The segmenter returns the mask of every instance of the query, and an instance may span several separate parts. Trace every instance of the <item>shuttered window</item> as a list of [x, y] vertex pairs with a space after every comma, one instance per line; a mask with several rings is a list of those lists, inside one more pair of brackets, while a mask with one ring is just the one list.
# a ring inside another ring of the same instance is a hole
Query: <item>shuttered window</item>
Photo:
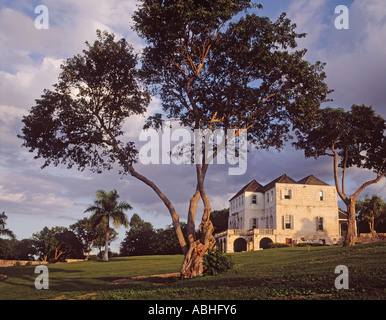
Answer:
[[292, 215], [283, 215], [282, 218], [282, 229], [285, 230], [290, 230], [294, 229], [294, 216]]

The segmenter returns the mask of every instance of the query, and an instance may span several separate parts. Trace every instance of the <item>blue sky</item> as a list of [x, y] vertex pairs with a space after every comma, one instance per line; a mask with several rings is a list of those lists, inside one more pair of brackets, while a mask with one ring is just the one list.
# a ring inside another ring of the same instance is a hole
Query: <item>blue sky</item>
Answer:
[[[62, 60], [82, 52], [86, 40], [91, 42], [96, 38], [95, 29], [106, 29], [115, 33], [117, 38], [124, 37], [139, 51], [144, 45], [132, 30], [130, 17], [136, 6], [136, 1], [103, 0], [96, 2], [92, 0], [56, 0], [34, 1], [2, 1], [0, 5], [0, 211], [6, 211], [8, 227], [16, 233], [18, 239], [26, 238], [46, 226], [68, 226], [86, 215], [82, 212], [93, 202], [96, 189], [102, 188], [106, 190], [117, 189], [122, 199], [130, 202], [135, 209], [127, 213], [130, 218], [134, 212], [157, 227], [164, 227], [172, 222], [169, 214], [154, 192], [142, 183], [130, 177], [121, 177], [116, 170], [97, 175], [88, 171], [80, 172], [59, 167], [52, 167], [41, 170], [42, 160], [33, 160], [33, 155], [21, 147], [22, 141], [16, 137], [22, 126], [21, 120], [45, 88], [49, 88], [56, 82]], [[348, 108], [353, 104], [373, 105], [377, 112], [386, 118], [386, 2], [382, 0], [357, 0], [347, 1], [317, 0], [263, 0], [264, 9], [256, 12], [275, 20], [283, 10], [298, 27], [298, 32], [304, 32], [309, 35], [298, 44], [308, 49], [306, 58], [312, 62], [319, 60], [326, 63], [327, 83], [333, 90], [331, 106]], [[285, 173], [296, 180], [312, 174], [333, 185], [331, 158], [305, 159], [302, 153], [288, 146], [282, 152], [270, 151], [254, 151], [248, 155], [248, 170], [243, 176], [228, 176], [226, 165], [210, 167], [206, 181], [206, 189], [211, 199], [213, 209], [221, 209], [228, 206], [227, 200], [250, 180], [255, 179], [264, 184]], [[155, 181], [173, 202], [182, 220], [186, 219], [189, 198], [195, 190], [195, 168], [188, 166], [159, 165], [141, 166], [137, 169]], [[46, 5], [49, 10], [49, 30], [38, 30], [34, 27], [35, 7], [41, 4]], [[349, 30], [338, 30], [334, 27], [335, 7], [342, 4], [349, 8]], [[353, 190], [366, 179], [374, 177], [371, 172], [350, 169], [348, 189]], [[131, 137], [137, 138], [145, 117], [138, 117], [126, 126]], [[384, 178], [380, 183], [365, 191], [386, 196], [386, 183]], [[159, 109], [159, 100], [154, 97], [149, 110], [149, 114]], [[116, 248], [124, 236], [124, 230], [120, 229]]]

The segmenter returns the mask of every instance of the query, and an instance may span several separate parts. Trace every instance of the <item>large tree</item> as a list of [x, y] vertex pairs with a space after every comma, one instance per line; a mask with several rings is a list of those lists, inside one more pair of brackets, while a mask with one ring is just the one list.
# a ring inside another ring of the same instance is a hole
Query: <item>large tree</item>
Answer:
[[37, 232], [32, 235], [33, 243], [35, 249], [39, 257], [43, 261], [49, 261], [47, 260], [57, 261], [62, 255], [66, 253], [62, 242], [58, 240], [58, 235], [62, 234], [63, 232], [67, 231], [67, 228], [59, 226], [50, 228], [44, 227], [41, 231]]
[[[324, 82], [323, 64], [318, 62], [314, 65], [304, 60], [305, 50], [296, 50], [296, 39], [305, 36], [295, 32], [295, 26], [283, 13], [276, 22], [253, 14], [248, 14], [236, 20], [236, 15], [252, 7], [249, 0], [188, 1], [177, 0], [173, 1], [142, 1], [134, 16], [135, 30], [149, 43], [143, 52], [141, 73], [136, 70], [137, 58], [129, 44], [123, 39], [116, 42], [111, 34], [98, 32], [98, 40], [80, 55], [67, 60], [54, 90], [45, 90], [43, 95], [25, 118], [22, 138], [25, 146], [46, 160], [43, 166], [65, 164], [70, 168], [75, 165], [80, 169], [88, 167], [97, 172], [112, 168], [113, 162], [118, 162], [122, 171], [140, 180], [153, 189], [169, 210], [177, 237], [185, 258], [181, 271], [182, 277], [193, 277], [203, 273], [202, 256], [214, 245], [213, 226], [210, 220], [211, 205], [204, 184], [209, 164], [203, 151], [203, 161], [195, 164], [196, 185], [194, 193], [189, 202], [188, 219], [188, 240], [184, 237], [177, 212], [166, 194], [152, 181], [136, 170], [137, 152], [134, 143], [124, 138], [123, 125], [132, 114], [143, 114], [149, 102], [149, 93], [139, 85], [138, 74], [161, 98], [165, 116], [179, 119], [182, 124], [193, 130], [212, 130], [221, 129], [228, 133], [224, 140], [228, 140], [246, 131], [250, 142], [259, 148], [282, 147], [292, 130], [298, 130], [312, 123], [321, 102], [325, 101], [329, 91]], [[196, 212], [200, 198], [205, 205], [199, 228], [201, 237], [196, 239]], [[160, 126], [163, 120], [161, 114], [153, 114], [146, 125]], [[217, 150], [210, 158], [219, 154]]]
[[[181, 124], [193, 130], [213, 131], [220, 129], [227, 133], [224, 139], [229, 141], [233, 136], [237, 136], [246, 131], [249, 142], [259, 148], [282, 147], [284, 142], [288, 139], [290, 130], [297, 130], [312, 124], [320, 103], [325, 101], [329, 91], [324, 82], [323, 64], [319, 62], [313, 65], [303, 59], [307, 50], [296, 50], [296, 39], [306, 35], [295, 33], [295, 27], [284, 13], [274, 23], [267, 18], [248, 13], [237, 20], [236, 15], [252, 6], [249, 0], [230, 1], [226, 0], [208, 1], [179, 0], [171, 1], [143, 0], [134, 15], [134, 29], [149, 43], [143, 53], [141, 74], [146, 82], [152, 86], [161, 97], [164, 114], [169, 118], [178, 118]], [[210, 161], [219, 153], [218, 147], [215, 153], [206, 159], [205, 155], [207, 150], [202, 150], [203, 160], [195, 164], [197, 185], [196, 190], [189, 203], [188, 220], [189, 247], [182, 270], [182, 276], [191, 277], [202, 273], [202, 254], [213, 246], [213, 226], [210, 220], [211, 207], [209, 198], [205, 191], [204, 182]], [[202, 235], [200, 240], [195, 238], [195, 223], [197, 206], [201, 197], [204, 205], [204, 210], [199, 228]], [[161, 127], [162, 114], [155, 114], [149, 118], [148, 126]]]
[[[319, 120], [319, 124], [303, 132], [298, 134], [298, 141], [294, 143], [295, 147], [303, 149], [306, 157], [310, 157], [331, 156], [335, 183], [338, 194], [347, 207], [348, 217], [348, 229], [344, 244], [346, 246], [351, 246], [355, 244], [356, 230], [356, 220], [355, 207], [356, 199], [365, 188], [380, 181], [386, 174], [386, 153], [385, 120], [373, 110], [371, 106], [359, 105], [353, 105], [350, 110], [346, 111], [341, 108], [327, 108], [320, 110]], [[357, 186], [353, 191], [350, 196], [347, 192], [346, 183], [348, 168], [355, 167], [370, 170], [374, 172], [374, 177]], [[339, 177], [339, 169], [341, 169], [341, 177]]]
[[378, 195], [372, 195], [371, 198], [368, 194], [362, 199], [357, 200], [356, 205], [356, 212], [358, 212], [358, 220], [367, 222], [371, 233], [374, 234], [376, 233], [375, 227], [380, 223], [386, 220], [386, 202]]
[[75, 223], [69, 226], [70, 230], [72, 230], [79, 240], [81, 244], [83, 253], [85, 257], [85, 260], [89, 260], [88, 259], [91, 253], [93, 247], [98, 237], [98, 234], [97, 229], [92, 227], [92, 223], [88, 217], [79, 220]]
[[121, 245], [120, 250], [120, 254], [129, 256], [133, 255], [145, 255], [154, 254], [156, 250], [155, 246], [157, 246], [156, 241], [156, 232], [150, 222], [147, 222], [140, 218], [139, 214], [134, 214], [130, 220], [129, 224], [130, 230], [126, 232], [126, 236]]
[[40, 99], [36, 99], [36, 105], [31, 108], [29, 115], [23, 118], [24, 126], [22, 130], [23, 134], [18, 136], [24, 140], [23, 146], [27, 147], [31, 152], [38, 151], [34, 158], [43, 158], [45, 161], [42, 168], [52, 165], [57, 166], [63, 164], [70, 168], [76, 165], [80, 171], [88, 167], [93, 171], [99, 173], [103, 171], [112, 169], [114, 163], [118, 162], [123, 173], [132, 175], [152, 188], [163, 202], [169, 211], [183, 252], [187, 251], [186, 243], [180, 226], [179, 217], [172, 203], [154, 182], [138, 172], [134, 167], [137, 160], [137, 151], [133, 142], [124, 137], [123, 126], [130, 116], [144, 113], [150, 101], [150, 96], [147, 90], [140, 86], [137, 75], [137, 57], [132, 48], [124, 38], [115, 42], [113, 34], [97, 30], [97, 39], [92, 45], [86, 41], [87, 49], [83, 51], [83, 55], [78, 55], [68, 59], [61, 66], [62, 71], [53, 91], [46, 89]]
[[116, 190], [112, 190], [109, 192], [102, 190], [97, 190], [96, 195], [97, 199], [95, 200], [93, 205], [89, 206], [84, 212], [92, 212], [90, 219], [92, 227], [95, 228], [99, 225], [103, 226], [105, 230], [105, 249], [104, 254], [103, 261], [108, 262], [109, 241], [110, 233], [111, 232], [110, 225], [110, 221], [113, 221], [115, 228], [123, 224], [127, 229], [128, 225], [128, 221], [124, 211], [132, 209], [132, 206], [128, 203], [124, 201], [118, 202], [119, 196]]

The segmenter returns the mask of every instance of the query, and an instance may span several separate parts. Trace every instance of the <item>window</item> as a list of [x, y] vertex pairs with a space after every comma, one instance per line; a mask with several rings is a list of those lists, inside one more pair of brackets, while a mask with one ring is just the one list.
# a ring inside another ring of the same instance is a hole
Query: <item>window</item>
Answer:
[[317, 230], [319, 231], [323, 231], [323, 217], [319, 217], [317, 218], [318, 222]]
[[285, 189], [283, 190], [282, 191], [282, 198], [285, 199], [291, 199], [292, 197], [292, 189]]
[[269, 202], [269, 192], [268, 194], [267, 192], [266, 197], [267, 202]]
[[252, 204], [257, 204], [257, 196], [256, 195], [252, 195]]
[[283, 215], [282, 218], [282, 228], [283, 230], [288, 229], [294, 229], [294, 216], [292, 215]]
[[323, 191], [320, 191], [320, 201], [323, 201], [324, 199]]
[[257, 220], [259, 219], [255, 218], [252, 218], [252, 229], [257, 228], [257, 222], [258, 224]]

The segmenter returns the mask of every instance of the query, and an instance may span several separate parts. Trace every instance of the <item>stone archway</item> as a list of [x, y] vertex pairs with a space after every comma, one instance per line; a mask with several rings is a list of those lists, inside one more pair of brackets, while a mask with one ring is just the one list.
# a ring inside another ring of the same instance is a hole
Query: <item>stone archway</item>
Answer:
[[265, 237], [260, 240], [259, 248], [260, 247], [262, 249], [266, 249], [270, 248], [270, 243], [273, 243], [272, 239], [268, 238], [269, 237]]
[[247, 251], [247, 241], [245, 239], [241, 238], [237, 238], [234, 242], [234, 252], [238, 252]]

